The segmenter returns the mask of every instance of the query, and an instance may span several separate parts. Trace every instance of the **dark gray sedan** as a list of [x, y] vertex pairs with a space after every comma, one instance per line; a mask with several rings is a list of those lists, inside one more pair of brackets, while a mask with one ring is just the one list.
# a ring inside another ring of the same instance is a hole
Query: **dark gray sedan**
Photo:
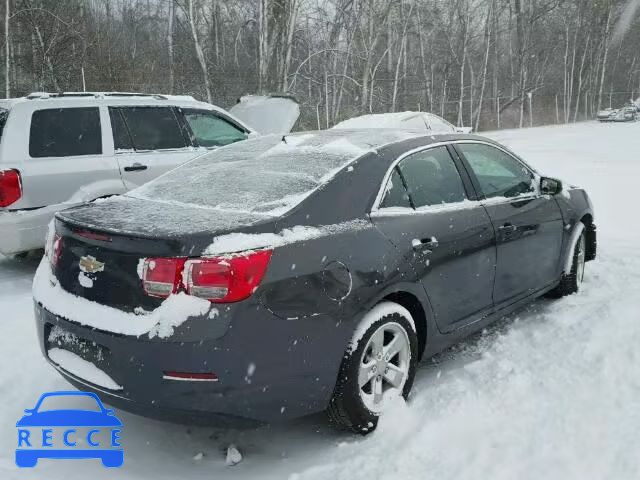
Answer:
[[586, 262], [596, 257], [596, 231], [591, 203], [585, 191], [539, 175], [520, 158], [496, 142], [473, 135], [427, 135], [407, 132], [335, 130], [256, 139], [228, 146], [185, 165], [126, 195], [58, 213], [47, 252], [34, 281], [37, 329], [43, 354], [65, 378], [82, 390], [96, 391], [104, 402], [148, 416], [223, 423], [271, 422], [326, 410], [336, 424], [362, 433], [372, 430], [392, 398], [410, 394], [417, 363], [545, 293], [558, 297], [579, 291]]

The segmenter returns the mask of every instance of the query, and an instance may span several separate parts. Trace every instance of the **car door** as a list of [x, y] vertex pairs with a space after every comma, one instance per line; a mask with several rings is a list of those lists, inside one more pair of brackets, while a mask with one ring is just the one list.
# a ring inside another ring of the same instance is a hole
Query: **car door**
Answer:
[[104, 194], [122, 193], [123, 187], [120, 177], [118, 165], [112, 157], [102, 153], [104, 143], [102, 124], [105, 119], [101, 116], [99, 107], [94, 106], [38, 108], [31, 113], [30, 120], [28, 145], [23, 145], [24, 153], [19, 156], [26, 159], [20, 166], [24, 198], [23, 206], [35, 208], [70, 202], [77, 203], [93, 199]]
[[406, 260], [411, 263], [419, 280], [427, 293], [435, 319], [441, 331], [448, 331], [477, 319], [479, 312], [491, 308], [496, 254], [493, 229], [486, 211], [475, 199], [475, 194], [466, 174], [457, 161], [451, 155], [447, 146], [439, 145], [414, 152], [402, 158], [392, 170], [378, 205], [372, 213], [372, 219], [377, 226], [396, 246]]
[[467, 165], [478, 190], [484, 197], [482, 202], [490, 217], [496, 231], [497, 261], [494, 300], [496, 305], [526, 296], [558, 280], [563, 233], [563, 221], [560, 209], [553, 197], [540, 195], [535, 173], [507, 151], [490, 144], [470, 142], [466, 143], [456, 143], [455, 148], [459, 151]]
[[115, 156], [118, 162], [123, 179], [128, 189], [134, 188], [147, 182], [197, 156], [199, 152], [193, 145], [189, 134], [185, 126], [181, 123], [175, 108], [170, 106], [119, 106], [109, 108], [109, 113], [113, 134]]

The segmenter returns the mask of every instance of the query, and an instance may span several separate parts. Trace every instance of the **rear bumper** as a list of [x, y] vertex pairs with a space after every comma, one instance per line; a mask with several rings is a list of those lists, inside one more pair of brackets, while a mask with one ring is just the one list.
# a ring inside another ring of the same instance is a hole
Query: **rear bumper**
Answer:
[[0, 253], [7, 255], [38, 249], [44, 247], [48, 225], [53, 218], [56, 211], [69, 207], [70, 205], [57, 205], [31, 210], [7, 211], [0, 211], [0, 249]]
[[[275, 422], [318, 412], [326, 409], [334, 387], [344, 350], [336, 336], [337, 330], [334, 318], [320, 316], [296, 321], [281, 320], [263, 308], [246, 309], [241, 318], [233, 322], [227, 333], [221, 337], [193, 341], [181, 341], [179, 334], [164, 340], [143, 335], [137, 337], [103, 332], [68, 321], [53, 314], [36, 301], [35, 308], [38, 336], [43, 355], [68, 381], [81, 390], [96, 392], [103, 402], [139, 415], [183, 423], [205, 423], [223, 426], [241, 426]], [[55, 325], [74, 336], [100, 346], [106, 353], [93, 363], [121, 386], [122, 390], [109, 390], [77, 376], [51, 360], [48, 355], [49, 348], [66, 348], [55, 341], [50, 343], [49, 332]], [[216, 382], [175, 381], [162, 378], [165, 371], [190, 372], [214, 372], [220, 379]]]

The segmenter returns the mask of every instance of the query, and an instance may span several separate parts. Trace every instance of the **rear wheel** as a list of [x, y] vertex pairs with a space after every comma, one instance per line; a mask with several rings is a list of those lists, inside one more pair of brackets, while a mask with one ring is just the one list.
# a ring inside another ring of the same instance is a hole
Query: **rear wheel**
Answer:
[[584, 279], [585, 266], [586, 260], [586, 236], [584, 231], [583, 231], [576, 242], [573, 251], [573, 258], [570, 273], [563, 273], [562, 277], [558, 286], [550, 292], [551, 296], [558, 298], [566, 296], [578, 292]]
[[340, 427], [364, 434], [374, 430], [378, 420], [393, 399], [401, 396], [407, 398], [414, 381], [418, 350], [416, 332], [411, 314], [400, 305], [392, 302], [383, 302], [374, 307], [363, 319], [343, 359], [339, 376], [328, 411], [331, 421]]

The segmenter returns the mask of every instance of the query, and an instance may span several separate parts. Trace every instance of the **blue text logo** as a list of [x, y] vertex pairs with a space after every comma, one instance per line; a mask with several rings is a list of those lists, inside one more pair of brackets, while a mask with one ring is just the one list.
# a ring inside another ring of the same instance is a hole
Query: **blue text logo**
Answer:
[[[19, 468], [34, 467], [40, 458], [73, 459], [100, 458], [104, 467], [119, 467], [123, 465], [124, 455], [121, 445], [121, 431], [122, 423], [114, 414], [114, 410], [105, 409], [97, 395], [93, 393], [83, 392], [50, 392], [42, 395], [34, 408], [25, 410], [26, 415], [17, 422], [18, 432], [16, 455], [16, 463]], [[92, 409], [83, 409], [47, 408], [54, 400], [58, 401], [65, 397], [89, 397]]]

